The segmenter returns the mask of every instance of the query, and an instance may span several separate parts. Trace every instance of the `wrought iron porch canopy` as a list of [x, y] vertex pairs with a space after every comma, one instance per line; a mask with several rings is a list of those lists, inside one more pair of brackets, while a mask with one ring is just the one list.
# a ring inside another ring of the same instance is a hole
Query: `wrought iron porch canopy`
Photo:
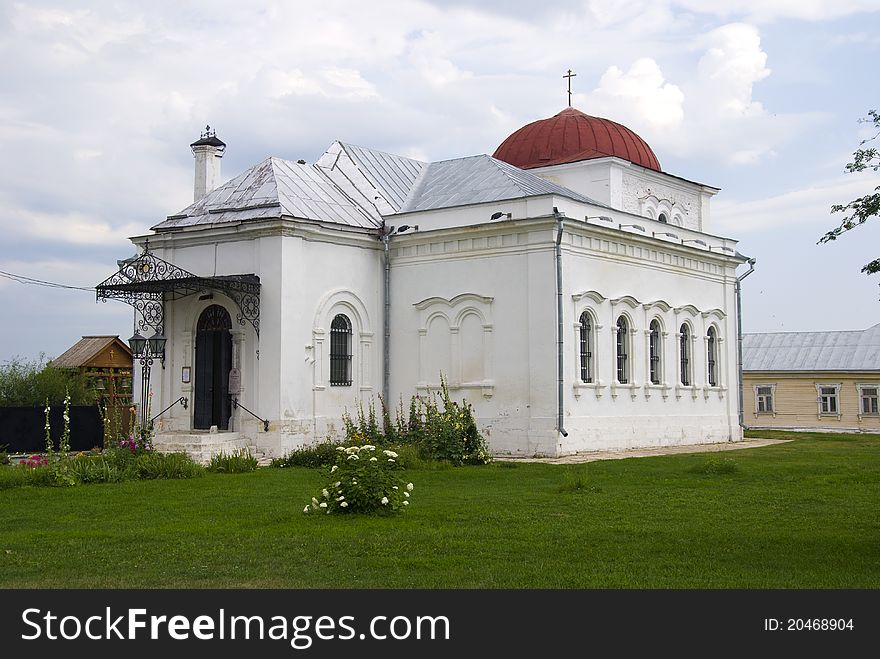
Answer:
[[193, 294], [212, 290], [222, 292], [234, 300], [239, 310], [237, 321], [242, 325], [249, 321], [259, 336], [260, 297], [260, 284], [258, 276], [251, 274], [208, 276], [198, 276], [156, 256], [146, 248], [143, 254], [135, 258], [121, 262], [117, 272], [96, 286], [97, 300], [116, 299], [131, 305], [141, 314], [140, 327], [144, 329], [149, 328], [164, 334], [164, 302], [176, 300]]

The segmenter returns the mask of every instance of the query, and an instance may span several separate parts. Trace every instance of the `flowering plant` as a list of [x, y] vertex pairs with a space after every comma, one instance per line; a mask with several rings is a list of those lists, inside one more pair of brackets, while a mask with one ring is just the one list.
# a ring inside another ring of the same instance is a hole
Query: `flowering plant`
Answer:
[[145, 453], [153, 451], [153, 447], [148, 437], [143, 439], [137, 438], [130, 434], [129, 437], [120, 441], [118, 447], [122, 449], [128, 449], [133, 453]]
[[48, 466], [48, 460], [45, 456], [34, 454], [23, 460], [20, 463], [21, 466], [33, 469], [40, 467]]
[[62, 458], [67, 458], [70, 451], [70, 406], [71, 398], [68, 390], [64, 399], [63, 426], [62, 435], [59, 441], [59, 453]]
[[45, 418], [45, 422], [44, 426], [45, 432], [45, 440], [47, 456], [51, 457], [54, 451], [54, 443], [51, 437], [51, 429], [49, 416], [50, 410], [48, 399], [46, 399], [45, 410], [44, 408]]
[[303, 513], [391, 513], [400, 511], [409, 505], [411, 493], [415, 486], [410, 482], [406, 482], [397, 474], [401, 468], [397, 460], [398, 454], [390, 450], [379, 451], [374, 445], [338, 446], [335, 464], [330, 468], [328, 484], [321, 490], [320, 496], [312, 497], [311, 502], [305, 506]]

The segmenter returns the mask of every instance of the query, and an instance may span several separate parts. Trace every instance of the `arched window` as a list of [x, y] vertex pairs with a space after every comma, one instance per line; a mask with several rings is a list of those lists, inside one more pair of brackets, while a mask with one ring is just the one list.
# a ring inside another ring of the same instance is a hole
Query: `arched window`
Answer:
[[662, 223], [668, 223], [668, 219], [666, 214], [661, 212], [658, 217], [658, 221]]
[[580, 347], [579, 351], [580, 359], [580, 369], [582, 382], [589, 383], [593, 382], [592, 373], [592, 331], [593, 329], [590, 314], [585, 310], [580, 317]]
[[627, 384], [629, 367], [628, 362], [628, 324], [625, 316], [620, 316], [617, 321], [616, 342], [617, 374], [617, 381], [621, 384]]
[[649, 368], [650, 382], [653, 384], [661, 384], [661, 355], [662, 349], [660, 324], [657, 320], [653, 320], [650, 325], [649, 342]]
[[350, 320], [346, 315], [338, 314], [334, 318], [331, 324], [330, 341], [330, 386], [348, 386], [352, 385], [351, 368], [352, 355], [351, 346], [352, 328]]
[[714, 327], [709, 327], [707, 335], [707, 353], [708, 375], [708, 382], [710, 386], [717, 386], [717, 369], [716, 365], [717, 359], [717, 337]]
[[690, 332], [687, 324], [682, 324], [680, 331], [680, 383], [685, 386], [690, 386], [691, 382], [690, 371]]

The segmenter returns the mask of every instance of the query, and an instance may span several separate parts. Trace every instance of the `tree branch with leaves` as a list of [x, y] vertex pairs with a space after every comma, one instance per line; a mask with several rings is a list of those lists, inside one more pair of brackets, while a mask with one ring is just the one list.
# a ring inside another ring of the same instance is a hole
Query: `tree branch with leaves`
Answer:
[[[855, 199], [845, 204], [836, 204], [831, 207], [831, 213], [846, 213], [839, 225], [825, 234], [817, 243], [821, 244], [836, 240], [842, 234], [865, 223], [870, 218], [880, 216], [880, 186], [876, 186], [873, 193]], [[853, 161], [846, 165], [846, 171], [851, 173], [864, 171], [869, 169], [877, 172], [880, 168], [880, 153], [876, 147], [870, 146], [866, 148], [858, 148], [853, 154]], [[875, 130], [874, 134], [860, 142], [860, 147], [875, 141], [880, 135], [880, 112], [873, 110], [869, 110], [868, 117], [858, 120], [862, 123], [872, 123]], [[880, 257], [868, 263], [862, 267], [861, 271], [867, 274], [874, 274], [880, 272]]]

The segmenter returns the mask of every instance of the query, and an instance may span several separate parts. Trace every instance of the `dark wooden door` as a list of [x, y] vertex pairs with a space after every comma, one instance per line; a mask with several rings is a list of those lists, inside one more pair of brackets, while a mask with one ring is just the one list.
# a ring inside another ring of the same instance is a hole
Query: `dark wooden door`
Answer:
[[196, 349], [194, 429], [208, 429], [214, 425], [223, 430], [227, 430], [231, 408], [228, 390], [228, 378], [232, 363], [231, 317], [225, 309], [218, 305], [211, 305], [201, 315], [197, 326]]

